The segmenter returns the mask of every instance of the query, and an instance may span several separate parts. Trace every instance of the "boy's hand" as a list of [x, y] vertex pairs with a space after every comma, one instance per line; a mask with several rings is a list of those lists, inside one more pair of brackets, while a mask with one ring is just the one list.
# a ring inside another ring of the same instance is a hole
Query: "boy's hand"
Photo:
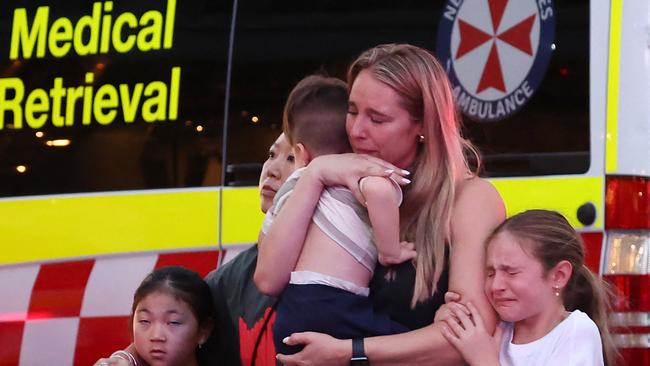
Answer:
[[378, 258], [379, 262], [384, 266], [388, 266], [402, 263], [406, 261], [411, 260], [415, 258], [417, 254], [415, 250], [415, 246], [412, 242], [402, 241], [400, 244], [400, 250], [398, 256], [386, 256], [379, 253]]

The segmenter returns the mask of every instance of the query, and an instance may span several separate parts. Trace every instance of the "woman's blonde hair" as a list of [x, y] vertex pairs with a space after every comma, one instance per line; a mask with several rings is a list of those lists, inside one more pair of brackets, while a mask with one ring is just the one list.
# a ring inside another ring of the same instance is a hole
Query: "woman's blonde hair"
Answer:
[[529, 210], [509, 218], [496, 228], [487, 241], [488, 245], [496, 235], [505, 231], [517, 239], [518, 244], [524, 246], [542, 265], [546, 274], [561, 261], [566, 260], [572, 265], [572, 273], [570, 278], [562, 292], [563, 303], [566, 310], [571, 311], [578, 309], [587, 314], [596, 324], [600, 332], [605, 360], [605, 365], [611, 366], [616, 364], [618, 354], [609, 330], [607, 322], [610, 305], [610, 292], [606, 283], [587, 268], [584, 263], [585, 249], [581, 238], [563, 215], [553, 211], [543, 210]]
[[411, 307], [435, 294], [438, 281], [445, 266], [446, 247], [450, 242], [450, 223], [455, 196], [456, 184], [471, 172], [464, 154], [471, 152], [479, 161], [479, 156], [475, 148], [461, 136], [461, 122], [455, 103], [450, 82], [443, 67], [429, 51], [412, 45], [404, 44], [386, 44], [377, 46], [362, 53], [350, 66], [347, 77], [349, 89], [361, 71], [366, 70], [377, 80], [392, 88], [400, 97], [399, 104], [408, 111], [412, 120], [422, 124], [423, 141], [412, 141], [420, 144], [414, 167], [409, 168], [413, 171], [413, 183], [408, 187], [400, 213], [401, 238], [415, 243], [417, 254], [415, 261], [416, 275]]

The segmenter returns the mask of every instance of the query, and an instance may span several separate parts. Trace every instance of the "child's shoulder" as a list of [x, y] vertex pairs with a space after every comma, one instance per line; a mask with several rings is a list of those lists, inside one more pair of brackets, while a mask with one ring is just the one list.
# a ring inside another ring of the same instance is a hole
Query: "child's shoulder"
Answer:
[[585, 313], [579, 310], [575, 310], [570, 313], [567, 319], [571, 327], [576, 335], [580, 335], [599, 334], [598, 328], [595, 322]]

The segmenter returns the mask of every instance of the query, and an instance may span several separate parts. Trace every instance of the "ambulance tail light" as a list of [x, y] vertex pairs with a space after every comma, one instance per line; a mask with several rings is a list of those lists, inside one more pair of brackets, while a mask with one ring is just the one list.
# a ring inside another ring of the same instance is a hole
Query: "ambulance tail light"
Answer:
[[650, 179], [642, 177], [620, 176], [607, 176], [605, 216], [606, 235], [602, 273], [605, 280], [612, 285], [615, 296], [610, 322], [614, 339], [625, 361], [624, 365], [650, 365]]

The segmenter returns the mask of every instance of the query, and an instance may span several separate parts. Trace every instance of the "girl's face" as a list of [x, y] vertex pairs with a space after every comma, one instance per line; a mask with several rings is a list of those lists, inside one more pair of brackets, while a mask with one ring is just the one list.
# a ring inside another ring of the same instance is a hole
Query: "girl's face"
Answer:
[[556, 305], [560, 303], [554, 293], [554, 284], [550, 276], [546, 275], [540, 261], [524, 250], [518, 239], [507, 232], [501, 232], [495, 236], [489, 244], [487, 250], [487, 278], [485, 284], [485, 292], [492, 305], [502, 320], [510, 322], [518, 322], [524, 320], [529, 323], [541, 319], [545, 319], [545, 316], [556, 310]]
[[157, 291], [146, 296], [139, 302], [134, 313], [133, 328], [134, 343], [138, 353], [150, 366], [175, 366], [196, 365], [196, 350], [199, 344], [204, 343], [207, 338], [208, 331], [200, 328], [196, 318], [187, 303], [166, 292]]
[[368, 70], [362, 70], [355, 80], [350, 91], [349, 106], [346, 123], [346, 128], [353, 151], [378, 157], [401, 168], [407, 168], [413, 164], [417, 154], [418, 136], [422, 130], [420, 122], [412, 121], [407, 110], [399, 105], [400, 96], [390, 87], [374, 78]]
[[266, 212], [272, 204], [274, 196], [280, 187], [288, 177], [295, 170], [294, 157], [292, 148], [285, 136], [281, 134], [270, 148], [268, 158], [264, 163], [262, 168], [259, 185], [261, 206], [261, 211]]

